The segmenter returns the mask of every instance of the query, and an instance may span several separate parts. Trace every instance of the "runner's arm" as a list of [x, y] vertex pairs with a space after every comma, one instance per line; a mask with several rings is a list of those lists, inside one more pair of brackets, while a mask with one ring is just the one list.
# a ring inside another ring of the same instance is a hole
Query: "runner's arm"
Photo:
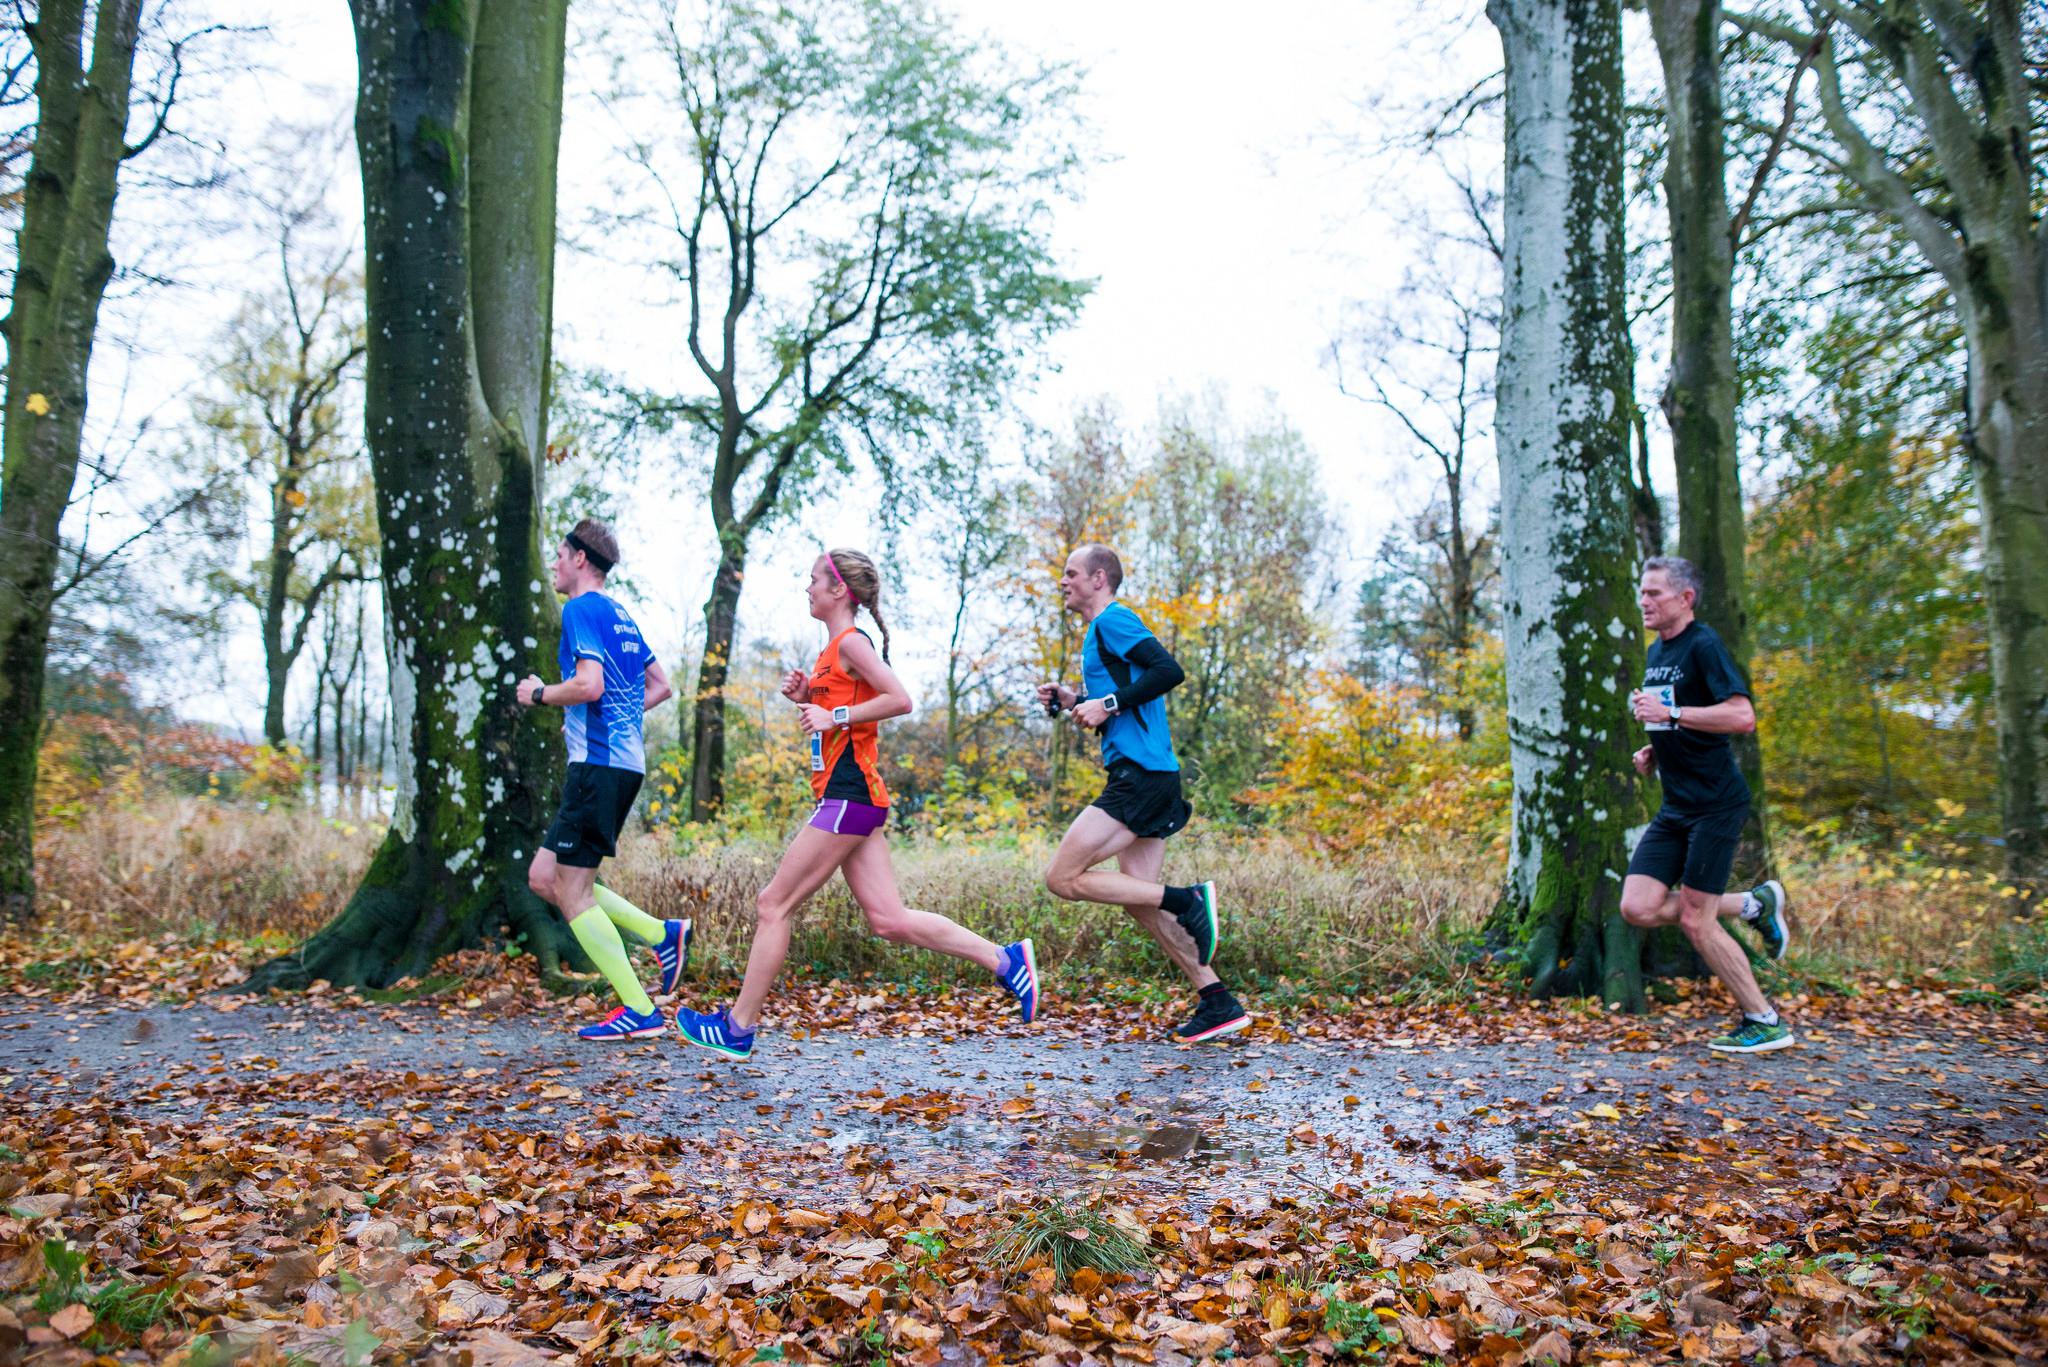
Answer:
[[1148, 635], [1134, 643], [1124, 655], [1138, 671], [1128, 686], [1115, 690], [1120, 710], [1135, 707], [1162, 696], [1185, 680], [1185, 671], [1156, 638]]
[[649, 661], [645, 671], [645, 696], [642, 711], [649, 711], [673, 696], [673, 689], [664, 671], [658, 661]]
[[1684, 728], [1712, 734], [1741, 734], [1756, 731], [1756, 716], [1752, 700], [1745, 695], [1737, 694], [1709, 707], [1682, 707], [1678, 725]]
[[[840, 664], [852, 675], [877, 690], [878, 696], [849, 708], [849, 722], [868, 723], [910, 714], [914, 709], [914, 703], [907, 689], [863, 634], [847, 635], [840, 645]], [[831, 729], [831, 711], [806, 702], [800, 710], [806, 732]]]
[[538, 701], [544, 705], [566, 707], [597, 701], [603, 694], [603, 665], [595, 659], [584, 658], [577, 661], [576, 672], [570, 679], [555, 683], [544, 683], [536, 676], [530, 675], [518, 685], [516, 695], [521, 703], [532, 705], [536, 702], [534, 691], [543, 687], [548, 691]]
[[[1742, 734], [1756, 730], [1756, 716], [1751, 698], [1738, 693], [1710, 706], [1681, 706], [1678, 724], [1681, 728], [1708, 734]], [[1648, 724], [1670, 721], [1670, 709], [1652, 694], [1638, 693], [1635, 711], [1638, 718]]]

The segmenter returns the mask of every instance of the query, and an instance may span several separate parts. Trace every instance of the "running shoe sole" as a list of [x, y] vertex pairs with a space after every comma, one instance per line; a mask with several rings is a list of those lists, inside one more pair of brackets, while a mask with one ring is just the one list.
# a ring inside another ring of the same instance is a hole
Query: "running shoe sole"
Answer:
[[682, 1039], [691, 1045], [736, 1061], [742, 1061], [751, 1057], [752, 1050], [742, 1052], [726, 1047], [700, 1041], [686, 1034], [681, 1034]]
[[1766, 881], [1763, 887], [1776, 893], [1774, 914], [1781, 936], [1776, 952], [1771, 956], [1774, 962], [1781, 961], [1789, 951], [1791, 937], [1789, 920], [1786, 914], [1788, 907], [1788, 898], [1782, 883], [1775, 879]]
[[1708, 1046], [1713, 1052], [1733, 1054], [1751, 1054], [1776, 1051], [1791, 1047], [1796, 1043], [1796, 1036], [1788, 1033], [1786, 1036], [1752, 1045], [1725, 1045], [1711, 1041]]
[[1232, 1020], [1221, 1023], [1199, 1034], [1188, 1036], [1175, 1036], [1179, 1042], [1185, 1044], [1196, 1044], [1237, 1032], [1249, 1027], [1253, 1021], [1247, 1012]]

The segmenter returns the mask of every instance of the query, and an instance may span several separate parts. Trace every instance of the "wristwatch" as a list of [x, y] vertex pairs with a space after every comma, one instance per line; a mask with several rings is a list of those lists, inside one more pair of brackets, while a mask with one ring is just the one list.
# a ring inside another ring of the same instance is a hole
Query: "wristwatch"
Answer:
[[544, 696], [545, 684], [537, 685], [533, 695], [533, 704], [540, 705], [544, 703]]
[[1681, 717], [1681, 708], [1674, 704], [1669, 706], [1669, 720], [1671, 724], [1675, 726], [1679, 724]]
[[1102, 703], [1106, 712], [1113, 715], [1119, 712], [1119, 702], [1116, 694], [1112, 692], [1103, 697]]
[[850, 706], [836, 706], [832, 711], [832, 719], [835, 726], [842, 728], [850, 727]]

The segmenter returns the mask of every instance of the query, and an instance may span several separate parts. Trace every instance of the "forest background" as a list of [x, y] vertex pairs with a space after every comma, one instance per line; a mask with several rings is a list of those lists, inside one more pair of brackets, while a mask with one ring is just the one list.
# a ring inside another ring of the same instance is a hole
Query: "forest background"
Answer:
[[[1030, 706], [1033, 683], [1076, 674], [1081, 623], [1060, 613], [1052, 580], [1074, 544], [1101, 539], [1124, 553], [1129, 599], [1189, 671], [1169, 706], [1200, 822], [1171, 867], [1214, 870], [1263, 932], [1240, 942], [1265, 981], [1340, 989], [1386, 973], [1443, 985], [1470, 973], [1507, 853], [1511, 801], [1492, 420], [1500, 315], [1499, 45], [1476, 9], [1403, 42], [1382, 86], [1186, 130], [1239, 200], [1270, 192], [1303, 221], [1265, 253], [1205, 245], [1201, 221], [1157, 225], [1189, 298], [1214, 300], [1213, 351], [1188, 353], [1171, 314], [1151, 324], [1069, 224], [1099, 197], [1128, 218], [1130, 185], [1156, 173], [1103, 72], [1061, 64], [1070, 48], [979, 40], [987, 15], [923, 15], [901, 42], [936, 71], [979, 49], [1006, 106], [984, 130], [1003, 155], [972, 174], [1016, 212], [1008, 239], [951, 244], [964, 277], [1030, 283], [1001, 309], [948, 319], [948, 346], [882, 361], [853, 421], [795, 414], [786, 430], [824, 435], [726, 489], [758, 508], [737, 587], [714, 792], [705, 790], [705, 735], [682, 706], [651, 718], [650, 775], [619, 881], [643, 901], [708, 910], [714, 963], [730, 966], [766, 863], [809, 804], [799, 735], [773, 684], [819, 645], [793, 587], [821, 541], [877, 552], [896, 649], [921, 708], [888, 730], [886, 751], [907, 880], [928, 906], [1037, 933], [1059, 958], [1111, 975], [1150, 971], [1134, 937], [1053, 902], [1036, 881], [1050, 839], [1097, 785], [1092, 744]], [[103, 929], [290, 947], [339, 912], [385, 833], [395, 763], [365, 408], [361, 213], [347, 131], [348, 31], [260, 25], [262, 7], [188, 1], [148, 12], [140, 86], [175, 110], [122, 194], [107, 331], [95, 360], [85, 468], [66, 516], [36, 793], [37, 858], [47, 907], [105, 909]], [[1791, 969], [1819, 980], [1932, 970], [2007, 992], [2037, 985], [2047, 957], [2030, 889], [2000, 877], [1996, 731], [1977, 506], [1962, 442], [1966, 355], [1951, 299], [1895, 227], [1844, 192], [1800, 54], [1761, 36], [1732, 37], [1726, 50], [1731, 196], [1741, 207], [1735, 307], [1747, 584], [1770, 828], [1769, 869], [1792, 884], [1808, 928]], [[619, 521], [627, 562], [614, 581], [680, 682], [704, 679], [721, 463], [680, 327], [691, 287], [673, 209], [696, 192], [686, 139], [648, 135], [703, 115], [673, 76], [693, 31], [652, 5], [572, 18], [552, 423], [544, 472], [548, 539], [588, 512]], [[1672, 350], [1663, 91], [1645, 17], [1629, 14], [1626, 107], [1639, 552], [1677, 550], [1681, 529], [1661, 400]], [[765, 257], [759, 348], [787, 346], [819, 295], [818, 247], [860, 214], [849, 197]], [[804, 953], [824, 971], [874, 966], [845, 918], [816, 917]], [[1256, 45], [1245, 54], [1248, 105], [1289, 73]], [[17, 227], [26, 143], [14, 138], [0, 188]], [[1336, 51], [1356, 53], [1389, 25], [1353, 19]], [[1118, 345], [1190, 367], [1105, 366]], [[1227, 365], [1234, 349], [1284, 352], [1285, 368]], [[297, 66], [319, 49], [340, 89], [324, 91]], [[26, 103], [17, 9], [10, 111]], [[1878, 103], [1863, 110], [1905, 140], [1905, 115]], [[1110, 308], [1124, 335], [1105, 343], [1090, 313]], [[607, 320], [643, 312], [638, 336]]]

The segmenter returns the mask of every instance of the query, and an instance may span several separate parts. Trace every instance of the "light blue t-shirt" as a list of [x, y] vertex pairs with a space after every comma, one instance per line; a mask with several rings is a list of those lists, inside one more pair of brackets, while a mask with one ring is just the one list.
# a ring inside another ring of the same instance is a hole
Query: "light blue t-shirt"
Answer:
[[564, 729], [569, 760], [645, 773], [643, 719], [645, 695], [645, 670], [656, 658], [625, 609], [599, 591], [587, 591], [567, 601], [563, 608], [559, 661], [564, 680], [573, 676], [579, 659], [597, 660], [603, 668], [603, 693], [597, 701], [565, 707]]
[[[1113, 602], [1090, 622], [1083, 644], [1082, 665], [1085, 698], [1098, 698], [1128, 686], [1137, 672], [1128, 659], [1130, 650], [1154, 636], [1136, 612], [1120, 602]], [[1163, 772], [1178, 771], [1180, 767], [1171, 743], [1165, 702], [1162, 696], [1112, 714], [1102, 734], [1101, 751], [1105, 766], [1124, 759], [1148, 770]]]

